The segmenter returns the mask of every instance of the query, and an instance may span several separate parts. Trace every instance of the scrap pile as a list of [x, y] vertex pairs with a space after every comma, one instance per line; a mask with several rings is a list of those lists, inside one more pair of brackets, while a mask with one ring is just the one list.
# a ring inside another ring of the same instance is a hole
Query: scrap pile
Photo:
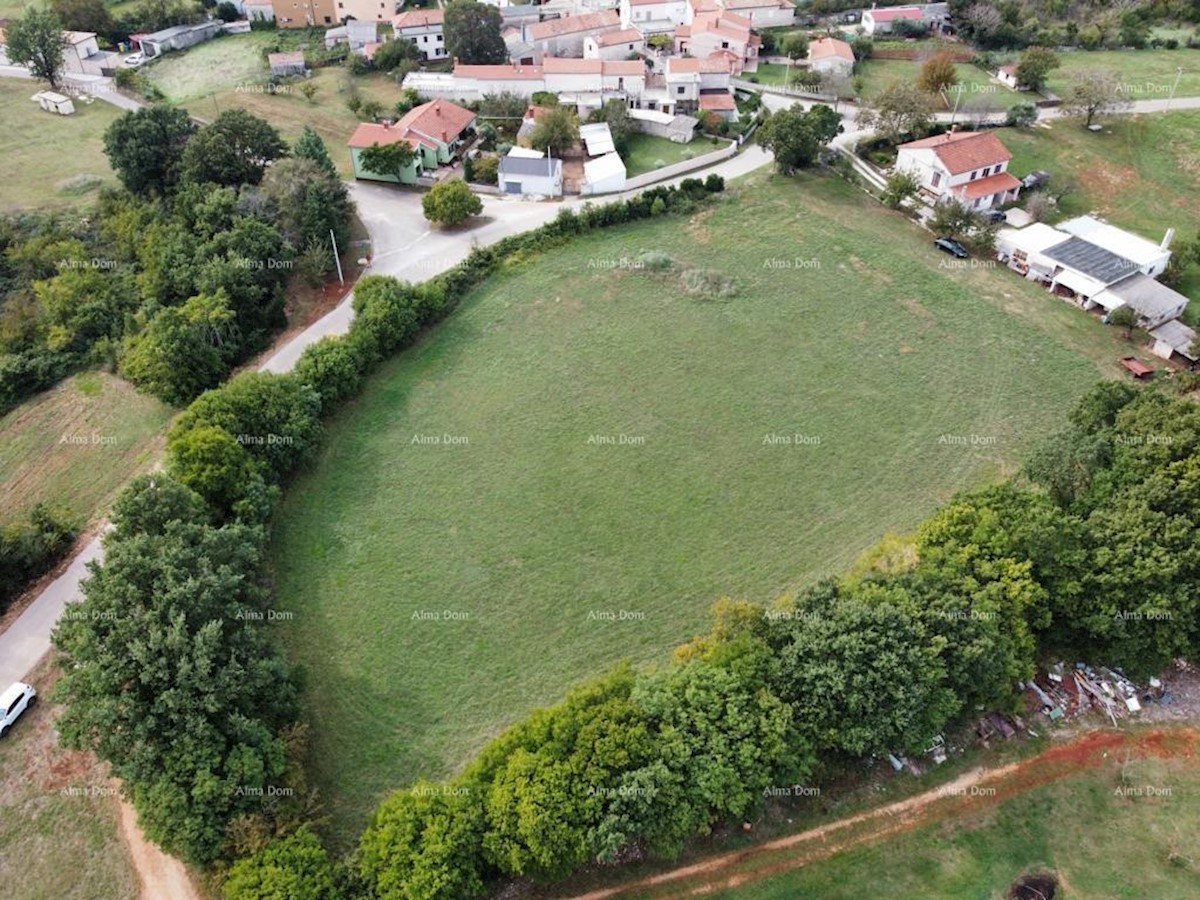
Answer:
[[1071, 668], [1059, 661], [1045, 673], [1023, 685], [1042, 713], [1052, 721], [1070, 718], [1092, 709], [1097, 709], [1108, 717], [1115, 726], [1118, 720], [1141, 710], [1140, 698], [1157, 699], [1163, 688], [1159, 679], [1151, 679], [1149, 691], [1143, 692], [1119, 670], [1100, 666], [1095, 667], [1079, 661]]

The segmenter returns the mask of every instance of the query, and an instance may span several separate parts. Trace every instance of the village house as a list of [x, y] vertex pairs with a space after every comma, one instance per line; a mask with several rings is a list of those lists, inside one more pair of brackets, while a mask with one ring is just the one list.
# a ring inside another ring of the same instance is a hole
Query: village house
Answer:
[[443, 30], [444, 18], [444, 9], [413, 9], [395, 16], [392, 20], [395, 40], [407, 39], [412, 41], [421, 52], [425, 60], [444, 59], [446, 55]]
[[301, 28], [324, 25], [328, 26], [335, 25], [341, 20], [335, 6], [336, 0], [272, 0], [272, 6], [277, 27], [284, 28]]
[[726, 12], [735, 14], [746, 19], [755, 28], [761, 28], [794, 25], [796, 6], [788, 0], [717, 0], [718, 4]]
[[403, 87], [413, 89], [424, 96], [434, 96], [473, 102], [487, 95], [508, 92], [527, 98], [542, 91], [558, 94], [562, 102], [578, 105], [583, 112], [599, 108], [612, 98], [632, 103], [631, 98], [640, 98], [646, 90], [646, 66], [641, 60], [577, 59], [546, 57], [542, 65], [526, 65], [515, 63], [492, 65], [455, 65], [451, 73], [411, 72], [404, 78]]
[[916, 24], [925, 21], [925, 17], [920, 7], [916, 6], [892, 7], [879, 9], [874, 7], [864, 10], [862, 14], [861, 25], [865, 33], [870, 36], [891, 34], [896, 21], [903, 20]]
[[550, 157], [531, 158], [523, 154], [517, 155], [510, 154], [501, 159], [498, 170], [498, 184], [501, 191], [506, 194], [557, 197], [562, 195], [563, 183], [562, 160]]
[[635, 28], [628, 28], [585, 37], [583, 48], [583, 57], [591, 59], [623, 60], [643, 52], [646, 46], [643, 34]]
[[820, 74], [824, 77], [846, 78], [852, 74], [855, 63], [854, 53], [849, 43], [832, 37], [822, 37], [810, 43], [808, 53], [809, 69]]
[[694, 16], [691, 23], [679, 26], [675, 31], [675, 53], [707, 58], [714, 55], [727, 55], [738, 60], [735, 75], [745, 71], [754, 72], [757, 68], [761, 37], [751, 31], [749, 20], [737, 15], [721, 12], [699, 14]]
[[895, 169], [909, 172], [916, 176], [925, 195], [935, 201], [953, 198], [973, 209], [989, 209], [1017, 200], [1021, 182], [1006, 170], [1012, 155], [995, 134], [989, 131], [963, 132], [953, 130], [946, 133], [900, 145]]
[[[476, 118], [475, 113], [448, 101], [439, 99], [415, 107], [394, 124], [361, 123], [348, 142], [355, 177], [361, 179], [415, 184], [420, 176], [452, 162], [474, 126]], [[409, 169], [399, 174], [372, 172], [361, 163], [361, 151], [377, 144], [382, 146], [405, 141], [418, 154]]]
[[63, 55], [63, 67], [66, 72], [71, 73], [91, 75], [111, 75], [120, 61], [116, 53], [99, 49], [96, 33], [68, 31], [63, 33], [64, 42]]
[[340, 22], [350, 19], [380, 23], [388, 21], [394, 14], [396, 5], [394, 0], [336, 0], [337, 17]]
[[541, 62], [544, 57], [567, 57], [582, 58], [585, 38], [622, 30], [621, 18], [614, 9], [594, 13], [551, 19], [527, 26], [524, 31], [525, 39], [532, 45], [535, 64]]
[[636, 28], [646, 35], [671, 33], [678, 26], [686, 22], [689, 14], [687, 0], [620, 0], [620, 20], [624, 28]]
[[379, 40], [377, 23], [373, 21], [365, 21], [349, 20], [343, 25], [329, 29], [325, 32], [324, 40], [327, 50], [341, 43], [347, 43], [352, 51], [359, 51], [371, 44], [378, 44]]

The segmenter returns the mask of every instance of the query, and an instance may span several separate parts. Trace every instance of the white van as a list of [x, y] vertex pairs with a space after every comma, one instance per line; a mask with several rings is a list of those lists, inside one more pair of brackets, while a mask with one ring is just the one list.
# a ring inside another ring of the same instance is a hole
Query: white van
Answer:
[[0, 738], [4, 735], [24, 711], [35, 704], [37, 695], [36, 690], [29, 684], [17, 682], [5, 690], [0, 696]]

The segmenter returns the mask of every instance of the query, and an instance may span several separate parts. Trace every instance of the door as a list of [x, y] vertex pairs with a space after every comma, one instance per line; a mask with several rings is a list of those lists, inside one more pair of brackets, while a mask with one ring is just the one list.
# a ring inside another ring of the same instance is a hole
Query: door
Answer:
[[509, 181], [505, 183], [505, 192], [509, 194], [521, 194], [521, 183], [517, 182]]

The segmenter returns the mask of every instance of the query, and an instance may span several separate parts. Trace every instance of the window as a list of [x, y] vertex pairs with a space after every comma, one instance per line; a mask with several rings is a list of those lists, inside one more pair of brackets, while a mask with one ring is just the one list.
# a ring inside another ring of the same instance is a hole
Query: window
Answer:
[[325, 16], [323, 17], [325, 25], [326, 24], [331, 24], [331, 17], [329, 16]]
[[931, 185], [936, 188], [940, 185], [942, 177], [940, 172], [934, 172], [932, 175]]
[[421, 42], [424, 43], [422, 44], [428, 43], [428, 36], [422, 36]]
[[969, 180], [972, 181], [976, 180], [978, 172], [972, 171], [970, 174], [970, 176]]
[[686, 88], [683, 86], [681, 86], [677, 88], [677, 93], [681, 95], [685, 93]]
[[730, 45], [728, 41], [723, 41], [721, 45], [722, 49], [728, 49]]

